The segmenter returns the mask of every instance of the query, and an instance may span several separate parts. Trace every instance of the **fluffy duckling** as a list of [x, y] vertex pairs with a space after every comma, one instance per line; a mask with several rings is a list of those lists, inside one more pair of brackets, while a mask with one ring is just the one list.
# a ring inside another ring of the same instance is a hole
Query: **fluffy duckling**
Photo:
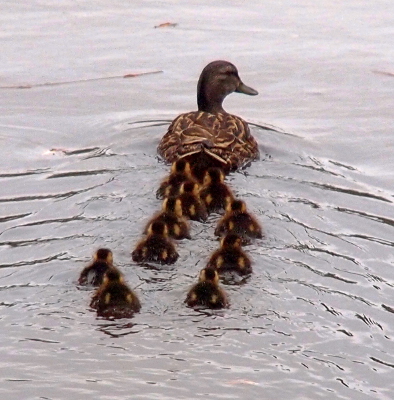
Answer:
[[111, 250], [104, 248], [99, 248], [94, 254], [93, 258], [93, 262], [84, 268], [81, 273], [78, 282], [81, 285], [89, 285], [97, 286], [101, 285], [105, 273], [109, 268], [114, 268], [113, 263], [113, 254]]
[[106, 272], [102, 284], [94, 295], [91, 302], [90, 306], [96, 309], [99, 316], [115, 318], [129, 318], [136, 312], [140, 312], [141, 305], [139, 300], [135, 293], [125, 284], [122, 274], [117, 269], [111, 269]]
[[249, 238], [262, 238], [263, 236], [261, 227], [256, 218], [247, 212], [245, 201], [234, 199], [228, 205], [226, 209], [226, 213], [219, 221], [215, 230], [215, 235], [221, 236], [227, 233], [234, 233], [240, 236], [245, 244], [247, 243]]
[[172, 164], [171, 168], [171, 172], [169, 176], [165, 179], [164, 179], [156, 193], [156, 198], [162, 198], [177, 195], [180, 187], [183, 182], [189, 180], [194, 180], [191, 175], [191, 168], [189, 163], [183, 159], [179, 159]]
[[229, 306], [226, 293], [219, 286], [219, 276], [217, 270], [210, 267], [208, 267], [201, 270], [199, 277], [199, 282], [192, 287], [188, 293], [185, 301], [189, 307], [193, 307], [199, 305], [205, 306], [211, 308], [221, 308]]
[[164, 199], [162, 207], [162, 212], [153, 217], [147, 225], [144, 231], [146, 233], [148, 233], [151, 224], [156, 221], [162, 221], [167, 227], [169, 236], [175, 239], [180, 240], [185, 238], [190, 239], [189, 224], [188, 226], [187, 220], [183, 217], [182, 208], [182, 203], [180, 199], [173, 197]]
[[180, 195], [177, 197], [181, 200], [182, 208], [182, 212], [185, 217], [192, 220], [201, 221], [206, 221], [207, 217], [207, 211], [205, 205], [201, 200], [199, 194], [199, 186], [196, 182], [190, 181], [185, 181], [181, 186], [180, 191]]
[[[230, 172], [229, 168], [231, 167], [227, 164], [223, 164], [216, 159], [212, 157], [205, 153], [201, 153], [199, 154], [193, 154], [187, 157], [186, 157], [191, 166], [191, 172], [193, 177], [201, 184], [203, 183], [205, 175], [208, 169], [213, 168], [220, 168], [226, 175]], [[202, 143], [202, 147], [209, 147], [209, 141], [206, 143]]]
[[246, 254], [241, 248], [242, 238], [235, 234], [229, 234], [221, 239], [221, 247], [213, 253], [207, 265], [218, 270], [219, 273], [225, 271], [235, 271], [242, 275], [250, 274], [252, 271], [250, 258]]
[[175, 263], [179, 256], [174, 245], [168, 236], [168, 229], [164, 222], [160, 220], [157, 220], [152, 222], [148, 229], [148, 233], [147, 237], [138, 243], [135, 249], [132, 253], [132, 260], [139, 263], [151, 261], [158, 262], [162, 264], [171, 264]]
[[228, 186], [224, 182], [224, 175], [223, 171], [219, 168], [209, 168], [206, 172], [204, 177], [203, 186], [200, 191], [200, 198], [205, 204], [208, 212], [213, 212], [221, 210], [226, 208], [228, 202], [230, 202], [234, 197], [232, 192]]

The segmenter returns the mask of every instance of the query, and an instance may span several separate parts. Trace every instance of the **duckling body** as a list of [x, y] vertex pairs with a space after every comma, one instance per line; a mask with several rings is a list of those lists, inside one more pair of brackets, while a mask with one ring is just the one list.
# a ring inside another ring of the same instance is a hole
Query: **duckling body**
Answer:
[[164, 222], [160, 220], [156, 220], [149, 226], [147, 237], [138, 243], [135, 249], [132, 253], [132, 257], [133, 261], [140, 263], [149, 261], [158, 262], [162, 264], [172, 264], [176, 262], [179, 256], [174, 245], [168, 236], [168, 229]]
[[206, 221], [207, 217], [207, 212], [205, 204], [202, 201], [199, 194], [199, 185], [195, 182], [191, 181], [187, 181], [182, 184], [180, 189], [180, 193], [178, 197], [181, 201], [182, 207], [182, 212], [185, 217], [192, 220], [201, 221]]
[[101, 285], [104, 275], [109, 268], [115, 268], [113, 265], [113, 254], [111, 250], [103, 248], [99, 248], [95, 253], [93, 257], [93, 262], [87, 266], [83, 269], [77, 282], [81, 285], [89, 285], [97, 286]]
[[164, 223], [167, 227], [168, 231], [168, 235], [173, 238], [178, 240], [185, 239], [190, 239], [190, 233], [189, 226], [186, 219], [182, 216], [182, 205], [181, 200], [174, 197], [164, 199], [163, 203], [162, 212], [153, 217], [153, 219], [149, 221], [144, 231], [147, 234], [152, 223], [156, 221], [160, 221]]
[[227, 271], [235, 271], [242, 275], [246, 275], [252, 273], [251, 260], [241, 248], [242, 239], [237, 234], [229, 234], [221, 239], [221, 247], [213, 253], [208, 263], [208, 266], [215, 268], [219, 273]]
[[156, 197], [159, 198], [174, 196], [178, 194], [181, 185], [184, 181], [195, 180], [192, 178], [190, 165], [185, 159], [180, 159], [172, 163], [171, 169], [171, 173], [167, 178], [163, 180], [159, 188], [156, 193]]
[[96, 309], [98, 316], [116, 318], [130, 318], [135, 312], [139, 312], [141, 307], [140, 301], [136, 295], [124, 282], [123, 276], [116, 270], [109, 270], [104, 276], [103, 282], [93, 297], [90, 306]]
[[234, 198], [233, 194], [231, 190], [224, 182], [224, 174], [221, 169], [217, 168], [209, 168], [206, 172], [204, 178], [203, 185], [200, 191], [200, 198], [205, 204], [208, 212], [216, 212], [225, 209], [228, 203]]
[[178, 173], [170, 176], [166, 182], [160, 186], [156, 193], [156, 198], [161, 199], [163, 198], [176, 196], [179, 194], [182, 183], [186, 181], [190, 181], [191, 178], [186, 175], [182, 173]]
[[221, 236], [225, 234], [232, 233], [239, 235], [243, 240], [244, 244], [248, 242], [249, 238], [262, 238], [263, 236], [261, 227], [256, 218], [247, 212], [245, 201], [234, 199], [227, 205], [226, 213], [218, 223], [214, 235]]
[[198, 111], [189, 112], [179, 115], [171, 124], [158, 147], [158, 154], [168, 162], [173, 162], [180, 158], [184, 158], [192, 165], [198, 165], [200, 177], [195, 174], [199, 180], [208, 167], [221, 167], [226, 173], [242, 166], [259, 157], [259, 153], [257, 143], [251, 134], [247, 123], [241, 118], [226, 112], [222, 105], [223, 101], [228, 94], [235, 92], [251, 95], [258, 95], [257, 91], [243, 84], [234, 65], [226, 61], [219, 61], [210, 62], [203, 70], [200, 76], [197, 87], [197, 95]]
[[185, 301], [189, 307], [199, 306], [197, 305], [213, 308], [221, 308], [229, 306], [226, 293], [219, 286], [219, 277], [217, 271], [213, 268], [204, 268], [200, 273], [199, 278], [199, 282], [192, 287], [188, 293]]

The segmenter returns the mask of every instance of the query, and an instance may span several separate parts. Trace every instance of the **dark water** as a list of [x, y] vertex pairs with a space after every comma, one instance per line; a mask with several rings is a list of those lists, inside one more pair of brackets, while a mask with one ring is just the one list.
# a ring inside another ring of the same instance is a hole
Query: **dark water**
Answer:
[[[1, 14], [3, 62], [0, 68], [0, 87], [116, 76], [132, 72], [163, 70], [162, 73], [127, 79], [111, 79], [26, 89], [0, 89], [1, 190], [0, 199], [0, 362], [2, 399], [57, 399], [80, 398], [121, 399], [190, 399], [207, 397], [217, 399], [393, 399], [394, 235], [392, 129], [394, 84], [392, 59], [393, 4], [389, 1], [320, 5], [307, 1], [263, 5], [257, 0], [245, 8], [218, 2], [164, 3], [161, 9], [156, 2], [64, 2], [58, 5], [43, 1], [21, 6], [4, 1]], [[226, 101], [225, 108], [250, 120], [263, 157], [247, 170], [230, 176], [227, 180], [263, 224], [267, 237], [248, 247], [255, 271], [249, 280], [226, 286], [232, 306], [224, 311], [194, 311], [183, 306], [185, 294], [217, 244], [213, 235], [215, 216], [206, 224], [192, 223], [192, 240], [179, 242], [180, 259], [173, 267], [145, 268], [131, 263], [130, 252], [140, 237], [145, 221], [161, 206], [154, 193], [169, 167], [158, 161], [154, 150], [172, 118], [180, 112], [195, 109], [195, 83], [205, 62], [220, 58], [235, 62], [245, 83], [258, 89], [261, 95], [255, 98], [233, 94]], [[144, 308], [132, 320], [100, 321], [88, 307], [91, 291], [75, 286], [79, 272], [99, 246], [111, 247], [117, 264], [140, 297]], [[176, 28], [153, 28], [167, 21], [179, 23]], [[269, 123], [279, 128], [269, 130], [259, 127]]]

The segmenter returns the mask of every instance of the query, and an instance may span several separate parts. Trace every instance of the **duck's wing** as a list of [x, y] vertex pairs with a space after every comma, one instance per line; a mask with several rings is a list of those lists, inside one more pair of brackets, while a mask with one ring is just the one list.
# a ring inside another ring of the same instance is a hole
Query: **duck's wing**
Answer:
[[204, 152], [221, 163], [228, 165], [231, 169], [235, 169], [254, 159], [258, 158], [259, 154], [257, 144], [251, 134], [247, 123], [239, 117], [228, 114], [212, 114], [199, 111], [182, 114], [175, 119], [170, 126], [167, 132], [163, 137], [158, 147], [158, 153], [162, 158], [168, 162], [173, 162], [180, 158], [187, 157], [197, 153]]
[[173, 162], [180, 158], [200, 152], [202, 147], [209, 147], [214, 145], [216, 141], [214, 127], [215, 115], [203, 112], [190, 112], [178, 116], [170, 125], [167, 132], [163, 137], [158, 147], [158, 154], [168, 162]]
[[237, 116], [229, 114], [218, 114], [220, 125], [217, 129], [217, 138], [218, 148], [223, 147], [225, 148], [225, 155], [227, 163], [231, 166], [232, 169], [236, 169], [243, 166], [251, 161], [259, 158], [258, 144], [250, 132], [249, 125], [241, 118]]

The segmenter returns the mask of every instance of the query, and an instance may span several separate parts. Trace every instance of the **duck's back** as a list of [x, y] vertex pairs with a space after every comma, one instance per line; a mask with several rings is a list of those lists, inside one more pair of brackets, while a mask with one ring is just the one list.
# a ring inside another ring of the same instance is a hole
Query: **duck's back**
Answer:
[[[243, 256], [242, 252], [238, 249], [232, 248], [228, 248], [224, 249], [221, 249], [215, 253], [213, 255], [211, 259], [214, 263], [213, 267], [217, 268], [217, 269], [222, 271], [227, 270], [237, 269], [239, 261], [239, 258]], [[218, 261], [219, 258], [219, 263]]]
[[205, 204], [208, 211], [211, 212], [216, 212], [226, 208], [227, 204], [233, 197], [231, 190], [226, 184], [219, 182], [221, 183], [213, 183], [207, 186], [202, 188], [200, 192], [200, 197]]
[[215, 268], [220, 272], [229, 271], [236, 271], [243, 276], [252, 272], [251, 263], [249, 258], [241, 249], [237, 248], [229, 247], [231, 248], [222, 248], [214, 252], [208, 264], [208, 266]]
[[257, 158], [259, 154], [257, 143], [251, 134], [247, 123], [242, 118], [226, 113], [210, 114], [212, 113], [201, 111], [195, 111], [179, 115], [172, 123], [167, 132], [163, 137], [158, 147], [158, 152], [161, 157], [169, 162], [173, 162], [182, 157], [185, 157], [202, 152], [203, 150], [221, 163], [228, 165], [229, 170], [235, 169]]
[[199, 305], [206, 306], [212, 308], [221, 308], [226, 306], [227, 304], [226, 298], [224, 294], [217, 286], [210, 282], [199, 282], [192, 288], [188, 294], [186, 301], [187, 304], [192, 307]]
[[79, 280], [79, 284], [84, 285], [90, 284], [94, 286], [100, 286], [103, 280], [104, 275], [111, 266], [107, 262], [101, 261], [96, 261], [89, 266], [84, 268], [80, 275]]
[[262, 238], [262, 230], [260, 226], [256, 220], [250, 215], [246, 212], [234, 213], [236, 214], [226, 216], [219, 222], [214, 234], [219, 236], [225, 233], [231, 232], [236, 234], [242, 237], [247, 237]]
[[103, 312], [107, 309], [111, 309], [114, 307], [122, 307], [130, 310], [133, 312], [138, 312], [141, 306], [139, 301], [135, 294], [125, 285], [121, 283], [116, 282], [108, 285], [105, 290], [100, 293], [100, 296], [97, 301], [97, 308], [98, 312]]
[[[180, 240], [186, 238], [190, 238], [189, 226], [186, 220], [182, 217], [178, 217], [175, 213], [163, 211], [156, 218], [155, 216], [155, 221], [162, 221], [168, 228], [168, 233], [170, 237]], [[147, 232], [150, 225], [153, 221], [150, 221], [145, 228], [145, 232]]]

